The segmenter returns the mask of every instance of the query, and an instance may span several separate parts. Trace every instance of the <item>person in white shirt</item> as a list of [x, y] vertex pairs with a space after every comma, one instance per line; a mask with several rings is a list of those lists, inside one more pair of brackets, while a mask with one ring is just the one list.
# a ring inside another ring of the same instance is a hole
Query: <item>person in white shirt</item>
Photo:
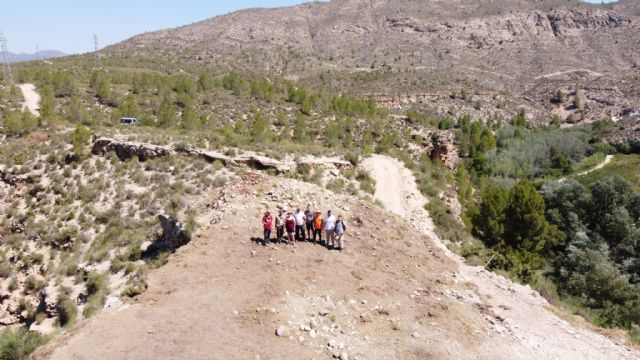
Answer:
[[305, 240], [305, 225], [306, 217], [304, 213], [298, 208], [294, 215], [294, 216], [296, 223], [295, 232], [295, 236], [297, 241], [301, 241]]
[[324, 219], [324, 228], [326, 235], [326, 247], [331, 248], [335, 246], [335, 238], [334, 240], [335, 233], [336, 217], [331, 214], [331, 210], [330, 209], [327, 213], [326, 217]]

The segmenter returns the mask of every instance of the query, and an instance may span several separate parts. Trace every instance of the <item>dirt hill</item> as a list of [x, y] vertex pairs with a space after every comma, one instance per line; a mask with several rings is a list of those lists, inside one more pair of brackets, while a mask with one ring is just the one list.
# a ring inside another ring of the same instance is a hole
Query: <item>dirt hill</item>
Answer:
[[[250, 173], [231, 185], [202, 197], [202, 201], [192, 205], [199, 210], [198, 222], [201, 227], [193, 241], [171, 257], [168, 264], [150, 275], [148, 291], [129, 304], [103, 312], [37, 352], [35, 358], [66, 359], [168, 359], [172, 358], [279, 359], [289, 358], [394, 359], [480, 359], [557, 358], [631, 359], [639, 356], [635, 351], [583, 327], [569, 323], [546, 310], [550, 306], [535, 292], [477, 268], [465, 268], [433, 239], [394, 215], [366, 202], [334, 194], [315, 185]], [[342, 253], [309, 243], [301, 243], [294, 247], [284, 245], [260, 246], [254, 239], [261, 236], [260, 215], [265, 208], [280, 205], [290, 208], [309, 202], [323, 209], [330, 208], [345, 215], [348, 226], [347, 251]], [[396, 191], [397, 196], [407, 196], [405, 191]], [[207, 226], [211, 218], [220, 220]], [[480, 289], [478, 279], [485, 283]]]

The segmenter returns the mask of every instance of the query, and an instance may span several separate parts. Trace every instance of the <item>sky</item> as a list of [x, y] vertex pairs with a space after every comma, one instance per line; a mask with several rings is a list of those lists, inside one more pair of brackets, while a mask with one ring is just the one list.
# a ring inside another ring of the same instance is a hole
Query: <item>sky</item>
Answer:
[[[37, 47], [41, 50], [57, 50], [72, 54], [88, 52], [94, 50], [93, 33], [97, 35], [100, 48], [119, 42], [140, 33], [185, 25], [219, 15], [246, 8], [257, 7], [273, 7], [286, 6], [306, 2], [311, 0], [150, 0], [104, 0], [100, 2], [92, 0], [14, 0], [4, 2], [0, 9], [0, 31], [3, 31], [8, 42], [8, 51], [15, 53], [35, 53]], [[601, 0], [589, 0], [594, 3]]]
[[4, 2], [0, 7], [0, 29], [7, 39], [8, 51], [15, 53], [35, 53], [37, 47], [41, 50], [58, 50], [70, 54], [94, 51], [93, 34], [97, 35], [100, 48], [118, 42], [140, 33], [185, 25], [219, 15], [242, 9], [256, 7], [275, 7], [292, 5], [309, 1], [297, 0], [110, 0], [96, 1], [92, 0], [17, 0]]

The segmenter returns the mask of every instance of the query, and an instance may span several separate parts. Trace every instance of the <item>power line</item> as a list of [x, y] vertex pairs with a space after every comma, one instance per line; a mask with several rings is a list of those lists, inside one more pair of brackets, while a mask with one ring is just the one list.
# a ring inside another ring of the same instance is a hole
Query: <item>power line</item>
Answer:
[[368, 68], [371, 66], [370, 59], [369, 37], [367, 32], [365, 32], [364, 35], [364, 41], [363, 39], [364, 45], [364, 62], [363, 66], [364, 68]]
[[94, 57], [95, 55], [94, 63], [94, 67], [97, 69], [101, 68], [100, 59], [99, 47], [98, 38], [96, 34], [94, 32], [93, 36], [94, 44]]
[[0, 51], [2, 52], [3, 72], [3, 77], [9, 84], [13, 83], [13, 78], [12, 71], [10, 63], [9, 54], [7, 47], [7, 40], [3, 32], [0, 32]]

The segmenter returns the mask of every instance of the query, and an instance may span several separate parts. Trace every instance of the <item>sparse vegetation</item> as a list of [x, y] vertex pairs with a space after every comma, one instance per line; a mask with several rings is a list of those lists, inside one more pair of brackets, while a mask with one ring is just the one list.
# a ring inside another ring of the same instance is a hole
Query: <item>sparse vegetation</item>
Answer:
[[45, 343], [47, 339], [36, 332], [31, 332], [23, 328], [15, 330], [8, 328], [1, 331], [0, 334], [0, 360], [18, 360], [27, 359], [29, 355], [39, 346]]
[[[187, 234], [197, 234], [200, 202], [246, 171], [193, 156], [195, 148], [236, 157], [258, 154], [297, 165], [284, 176], [324, 186], [331, 191], [370, 200], [376, 189], [376, 181], [358, 166], [370, 153], [385, 154], [401, 159], [414, 174], [421, 192], [430, 200], [426, 207], [437, 227], [437, 233], [465, 256], [468, 262], [499, 271], [532, 285], [553, 303], [569, 305], [600, 325], [625, 328], [634, 338], [640, 338], [637, 240], [640, 226], [638, 156], [617, 154], [610, 166], [579, 177], [577, 173], [591, 169], [616, 150], [632, 154], [639, 147], [632, 141], [605, 144], [611, 134], [625, 127], [612, 121], [581, 125], [583, 121], [614, 115], [608, 108], [620, 109], [634, 89], [597, 83], [570, 91], [566, 81], [537, 75], [543, 64], [532, 69], [509, 68], [509, 62], [486, 55], [480, 66], [472, 62], [442, 67], [450, 52], [426, 54], [406, 53], [401, 43], [380, 52], [376, 38], [371, 49], [373, 60], [363, 65], [356, 48], [316, 56], [298, 55], [295, 41], [278, 56], [265, 50], [260, 59], [252, 59], [252, 49], [220, 51], [214, 61], [202, 62], [204, 56], [184, 47], [168, 47], [161, 57], [154, 47], [139, 47], [139, 53], [106, 54], [102, 69], [96, 71], [89, 56], [73, 56], [44, 65], [40, 62], [16, 64], [19, 81], [35, 83], [42, 97], [39, 118], [21, 109], [22, 92], [4, 79], [0, 80], [1, 170], [20, 181], [1, 188], [3, 217], [0, 223], [0, 278], [7, 279], [6, 291], [20, 309], [7, 315], [16, 323], [46, 322], [47, 313], [40, 308], [41, 295], [53, 288], [58, 290], [58, 326], [66, 327], [99, 311], [110, 294], [134, 298], [146, 290], [148, 271], [168, 262], [169, 250], [145, 257], [143, 247], [160, 238], [157, 216], [162, 213], [183, 221]], [[93, 134], [170, 147], [173, 156], [146, 154], [129, 160], [119, 149], [95, 156], [90, 155], [90, 139]], [[21, 329], [0, 334], [0, 358], [24, 358], [44, 339]], [[429, 158], [426, 148], [435, 144], [432, 135], [455, 134], [455, 145], [462, 160], [455, 173], [442, 166], [437, 156]], [[338, 156], [352, 163], [329, 170], [300, 161], [305, 156]], [[489, 38], [485, 42], [473, 35], [467, 40], [477, 54], [499, 46]], [[390, 19], [397, 28], [430, 36], [439, 29], [420, 29], [404, 20]], [[136, 127], [119, 124], [122, 116], [139, 118]], [[536, 71], [535, 86], [520, 80]], [[406, 328], [392, 320], [392, 329], [402, 331]], [[365, 314], [360, 321], [368, 323], [375, 319]], [[453, 208], [457, 199], [463, 210]], [[269, 41], [261, 40], [268, 51]]]

